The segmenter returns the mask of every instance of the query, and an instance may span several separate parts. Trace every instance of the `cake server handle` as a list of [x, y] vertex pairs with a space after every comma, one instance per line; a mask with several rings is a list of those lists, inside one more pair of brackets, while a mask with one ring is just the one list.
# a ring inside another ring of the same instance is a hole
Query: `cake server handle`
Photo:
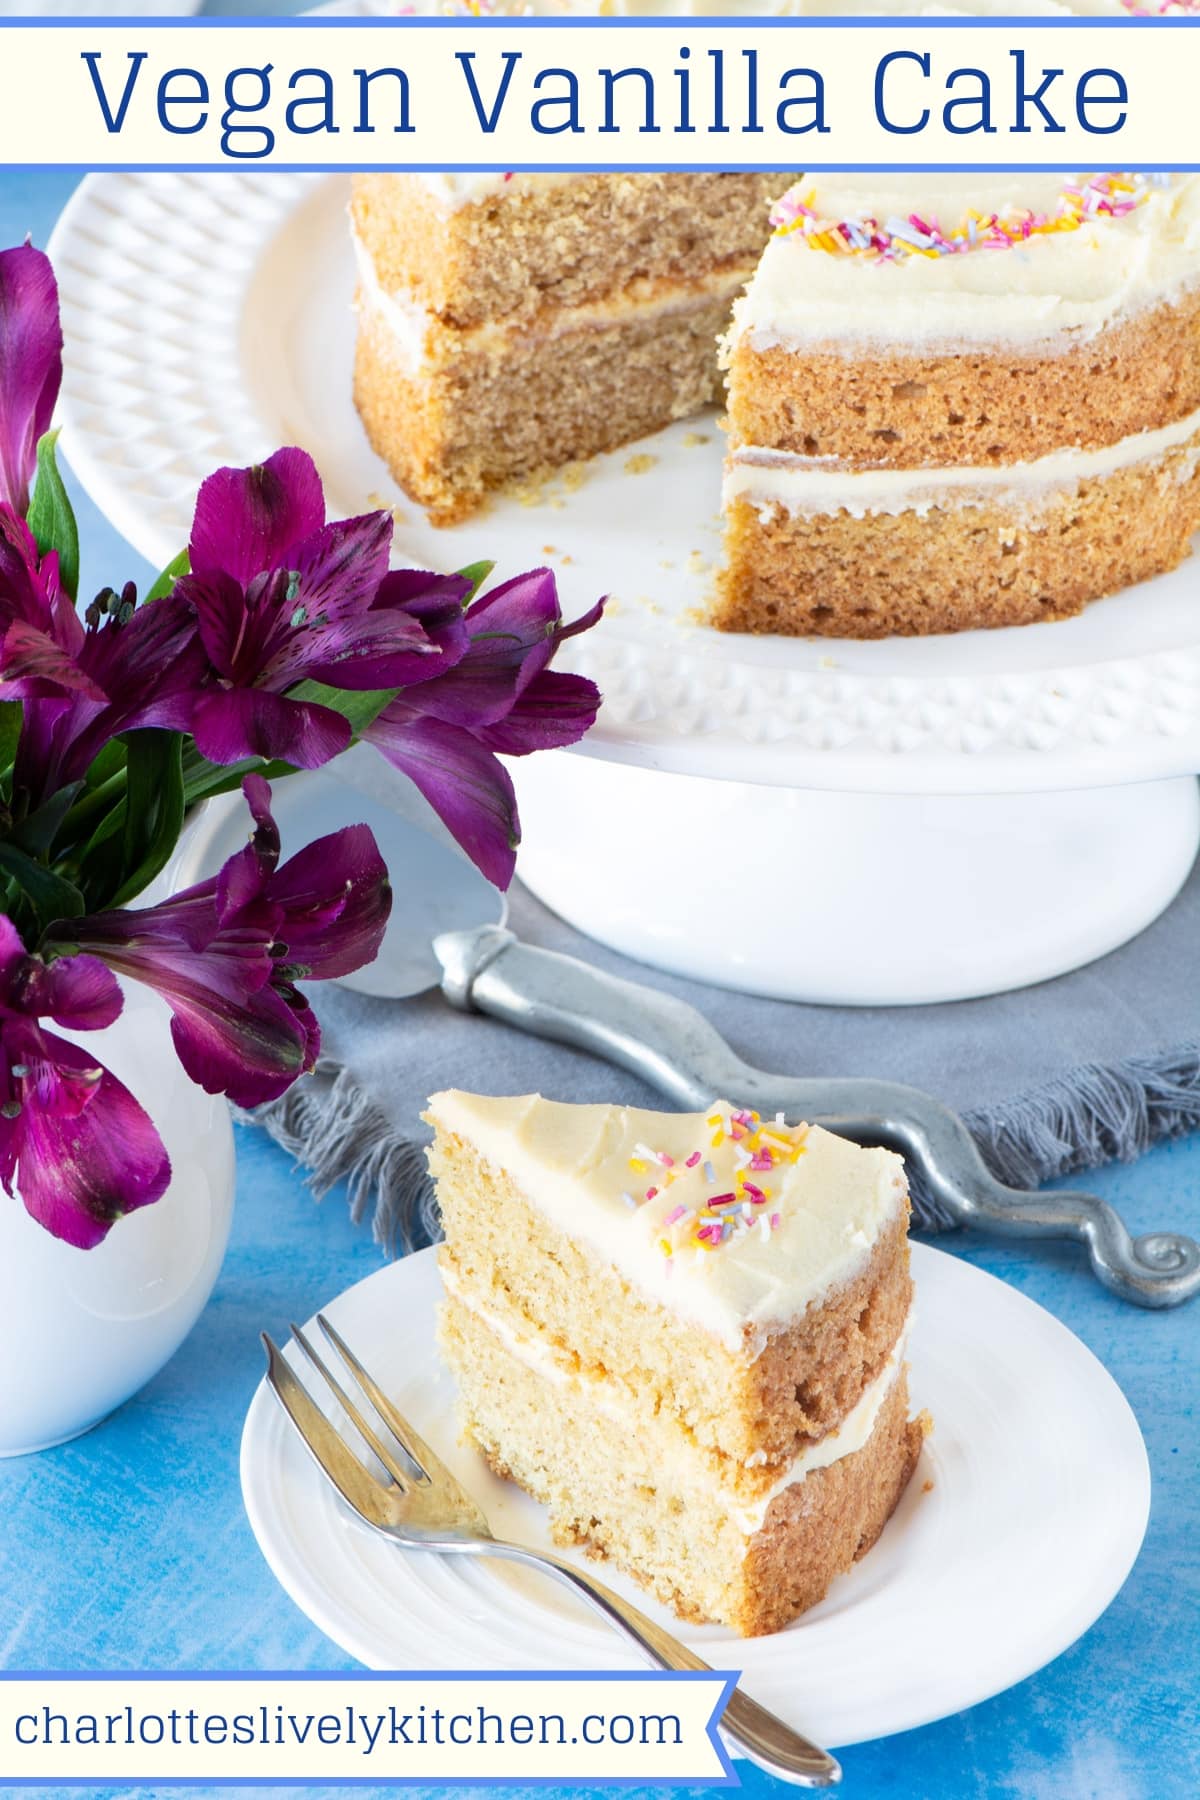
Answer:
[[[753, 1762], [783, 1782], [804, 1787], [828, 1787], [840, 1782], [842, 1771], [835, 1758], [747, 1695], [740, 1687], [735, 1685], [719, 1722], [721, 1731]], [[498, 1540], [480, 1541], [480, 1553], [518, 1562], [557, 1576], [601, 1614], [655, 1664], [665, 1670], [706, 1673], [712, 1668], [672, 1635], [593, 1576], [557, 1555]]]
[[1083, 1243], [1096, 1277], [1116, 1295], [1145, 1307], [1175, 1306], [1200, 1292], [1200, 1245], [1182, 1233], [1153, 1232], [1134, 1239], [1115, 1210], [1101, 1198], [1081, 1191], [1044, 1192], [1009, 1188], [992, 1175], [962, 1120], [930, 1095], [903, 1084], [858, 1078], [800, 1079], [774, 1075], [744, 1062], [695, 1007], [657, 990], [615, 978], [570, 957], [524, 944], [506, 929], [489, 926], [436, 937], [433, 947], [443, 969], [443, 993], [458, 1008], [486, 1013], [532, 1035], [579, 1047], [639, 1076], [679, 1106], [698, 1111], [720, 1096], [768, 1114], [778, 1110], [822, 1125], [858, 1143], [891, 1147], [920, 1169], [931, 1198], [956, 1222], [999, 1235], [1072, 1239]]

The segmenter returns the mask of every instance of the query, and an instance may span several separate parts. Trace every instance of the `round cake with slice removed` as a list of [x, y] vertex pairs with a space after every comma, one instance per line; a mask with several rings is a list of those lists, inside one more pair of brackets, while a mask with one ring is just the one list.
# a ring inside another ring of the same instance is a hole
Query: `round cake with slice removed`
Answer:
[[1051, 175], [823, 177], [798, 183], [773, 209], [774, 234], [735, 315], [727, 346], [730, 444], [725, 476], [726, 562], [714, 623], [727, 630], [863, 637], [955, 631], [1068, 617], [1095, 599], [1179, 564], [1200, 521], [1200, 182], [1194, 176]]

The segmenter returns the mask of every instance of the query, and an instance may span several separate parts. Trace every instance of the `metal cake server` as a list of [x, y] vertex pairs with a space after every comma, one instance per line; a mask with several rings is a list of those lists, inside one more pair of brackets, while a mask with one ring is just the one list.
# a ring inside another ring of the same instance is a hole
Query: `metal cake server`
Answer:
[[957, 1222], [999, 1235], [1074, 1239], [1084, 1244], [1096, 1277], [1117, 1295], [1144, 1307], [1176, 1306], [1200, 1292], [1200, 1244], [1177, 1232], [1154, 1232], [1133, 1239], [1115, 1210], [1100, 1197], [1076, 1190], [1048, 1193], [1010, 1188], [991, 1175], [962, 1120], [930, 1095], [902, 1084], [866, 1079], [800, 1079], [774, 1075], [744, 1062], [695, 1008], [659, 991], [610, 976], [568, 956], [525, 945], [503, 926], [444, 932], [433, 940], [446, 998], [460, 1010], [478, 1010], [538, 1037], [577, 1046], [641, 1077], [681, 1108], [700, 1110], [718, 1096], [748, 1107], [820, 1124], [860, 1144], [889, 1146], [920, 1170], [931, 1197]]
[[[1001, 1235], [1077, 1239], [1085, 1244], [1096, 1276], [1121, 1297], [1147, 1307], [1174, 1306], [1200, 1292], [1200, 1245], [1180, 1233], [1156, 1232], [1133, 1239], [1110, 1204], [1082, 1191], [1047, 1193], [1009, 1188], [990, 1174], [962, 1120], [929, 1095], [908, 1086], [865, 1079], [807, 1080], [774, 1075], [743, 1062], [696, 1009], [652, 988], [614, 978], [576, 959], [523, 944], [506, 928], [505, 898], [473, 867], [414, 788], [375, 758], [356, 749], [329, 769], [278, 784], [275, 813], [288, 843], [303, 843], [354, 818], [371, 824], [389, 867], [397, 874], [393, 914], [380, 956], [344, 984], [383, 999], [406, 999], [438, 987], [459, 1009], [482, 1011], [536, 1036], [577, 1046], [636, 1074], [682, 1108], [701, 1109], [717, 1097], [822, 1124], [855, 1141], [892, 1147], [920, 1170], [930, 1195], [949, 1218]], [[209, 872], [245, 843], [244, 809], [236, 796], [213, 807], [185, 878]]]

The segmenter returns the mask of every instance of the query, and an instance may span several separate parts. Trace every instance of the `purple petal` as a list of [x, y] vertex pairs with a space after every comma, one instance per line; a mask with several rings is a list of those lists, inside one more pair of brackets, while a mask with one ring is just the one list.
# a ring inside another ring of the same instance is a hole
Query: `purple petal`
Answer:
[[269, 783], [260, 775], [249, 775], [243, 782], [243, 792], [254, 823], [251, 839], [246, 848], [228, 859], [219, 872], [213, 885], [217, 917], [222, 921], [233, 919], [263, 898], [267, 882], [277, 865], [280, 852], [280, 836], [270, 808], [271, 792]]
[[122, 997], [118, 982], [104, 964], [89, 955], [64, 956], [48, 962], [27, 952], [11, 919], [0, 914], [0, 1039], [15, 1019], [34, 1020], [48, 1015], [66, 1029], [85, 1030], [100, 1029], [112, 1024], [122, 1011]]
[[[73, 692], [61, 706], [47, 700], [27, 706], [24, 727], [18, 748], [18, 776], [32, 794], [51, 790], [85, 774], [97, 754], [119, 733], [144, 726], [189, 730], [196, 692], [208, 664], [196, 639], [195, 618], [184, 601], [170, 595], [136, 611], [125, 624], [110, 618], [98, 629], [87, 632], [78, 663], [90, 687]], [[99, 687], [108, 700], [97, 704], [90, 690]]]
[[391, 908], [392, 896], [386, 867], [370, 828], [356, 824], [322, 838], [301, 849], [278, 869], [268, 885], [268, 898], [285, 914], [279, 929], [287, 967], [305, 978], [326, 979], [344, 975], [373, 961], [379, 950]]
[[166, 995], [173, 1011], [171, 1031], [177, 1053], [189, 1077], [207, 1092], [227, 1095], [235, 1104], [250, 1108], [280, 1097], [299, 1075], [314, 1068], [321, 1037], [310, 1009], [298, 994], [294, 1005], [272, 987], [265, 986], [239, 1004], [222, 1006], [216, 994], [195, 988], [189, 997]]
[[225, 572], [245, 588], [255, 576], [266, 570], [287, 566], [295, 549], [324, 525], [325, 509], [322, 485], [312, 458], [303, 449], [283, 448], [262, 463], [245, 469], [223, 468], [202, 483], [197, 499], [190, 546], [191, 569], [198, 573]]
[[472, 642], [471, 658], [488, 659], [513, 669], [519, 687], [543, 669], [553, 655], [562, 618], [553, 571], [543, 568], [520, 574], [488, 592], [470, 607], [466, 616]]
[[600, 703], [600, 694], [594, 683], [584, 677], [550, 670], [542, 672], [525, 689], [505, 716], [495, 724], [481, 727], [477, 735], [488, 748], [501, 754], [524, 755], [540, 750], [566, 746], [579, 741], [595, 721]]
[[390, 570], [378, 588], [375, 604], [382, 608], [402, 608], [418, 619], [429, 633], [463, 619], [465, 600], [470, 591], [470, 581], [465, 577], [415, 569]]
[[403, 701], [394, 701], [363, 733], [392, 764], [408, 775], [479, 869], [498, 887], [507, 888], [514, 872], [519, 829], [515, 796], [510, 778], [498, 760], [466, 730], [439, 720], [418, 715]]
[[607, 602], [607, 595], [596, 602], [593, 606], [571, 623], [560, 627], [556, 635], [557, 644], [594, 627], [603, 616]]
[[162, 1197], [171, 1174], [168, 1156], [152, 1120], [126, 1087], [82, 1048], [31, 1026], [20, 1032], [4, 1030], [5, 1050], [27, 1074], [9, 1078], [5, 1108], [19, 1107], [19, 1113], [5, 1121], [4, 1167], [15, 1168], [21, 1198], [28, 1212], [58, 1238], [84, 1249], [102, 1242], [115, 1220]]
[[14, 999], [2, 991], [8, 985], [10, 978], [22, 968], [27, 953], [20, 935], [12, 921], [6, 914], [0, 913], [0, 1005], [6, 1010], [14, 1006]]
[[0, 641], [0, 679], [3, 683], [4, 699], [30, 699], [60, 697], [69, 693], [76, 693], [102, 704], [106, 699], [105, 692], [81, 666], [75, 655], [65, 649], [47, 631], [18, 619], [9, 628]]
[[76, 653], [85, 639], [84, 628], [69, 597], [61, 589], [57, 553], [51, 551], [42, 556], [27, 524], [7, 505], [0, 502], [0, 628], [19, 619], [49, 634], [68, 652]]
[[123, 1002], [119, 984], [110, 970], [98, 959], [88, 954], [57, 959], [46, 967], [38, 991], [39, 1009], [64, 1028], [76, 1030], [101, 1029], [113, 1023], [122, 1011]]
[[[308, 642], [303, 648], [303, 666], [296, 674], [355, 692], [402, 687], [425, 676], [414, 672], [423, 668], [435, 675], [449, 663], [440, 646], [429, 640], [419, 622], [400, 611], [392, 614], [369, 612], [363, 618], [307, 633]], [[280, 661], [272, 666], [273, 683], [284, 685], [279, 681]]]
[[181, 577], [170, 598], [186, 605], [194, 614], [198, 638], [213, 669], [221, 677], [233, 679], [242, 662], [250, 663], [250, 681], [259, 673], [263, 658], [255, 645], [247, 656], [247, 634], [257, 621], [250, 619], [246, 591], [237, 579], [219, 570]]
[[151, 604], [139, 606], [124, 623], [110, 617], [98, 628], [87, 632], [79, 658], [83, 673], [119, 710], [123, 723], [118, 729], [151, 724], [187, 728], [179, 723], [179, 695], [193, 693], [207, 671], [207, 660], [198, 641], [197, 622], [192, 608], [175, 593]]
[[[517, 577], [490, 592], [470, 608], [464, 618], [471, 638], [469, 650], [451, 669], [424, 684], [411, 695], [411, 704], [424, 715], [468, 729], [499, 750], [528, 740], [528, 749], [575, 741], [573, 720], [580, 711], [581, 689], [562, 691], [567, 710], [560, 727], [544, 716], [539, 727], [535, 716], [546, 711], [540, 703], [531, 710], [530, 721], [518, 723], [507, 739], [502, 732], [494, 743], [484, 728], [501, 728], [528, 689], [542, 677], [563, 635], [554, 578], [550, 571], [542, 570]], [[602, 601], [570, 630], [584, 630], [601, 615]]]
[[396, 660], [393, 668], [394, 680], [384, 685], [400, 687], [428, 681], [460, 661], [469, 648], [470, 638], [463, 606], [470, 584], [463, 576], [442, 576], [422, 570], [396, 570], [388, 573], [377, 590], [372, 611], [388, 613], [401, 612], [418, 621], [429, 640], [440, 653], [437, 661], [426, 654]]
[[352, 733], [349, 723], [340, 713], [314, 703], [293, 701], [258, 687], [235, 690], [215, 689], [205, 693], [195, 702], [191, 729], [201, 754], [219, 765], [233, 764], [251, 756], [284, 761], [298, 768], [318, 768], [340, 754], [350, 745]]
[[304, 999], [287, 988], [270, 985], [276, 969], [269, 952], [281, 914], [273, 907], [264, 918], [250, 917], [230, 925], [218, 921], [214, 904], [197, 889], [154, 907], [111, 912], [69, 922], [73, 938], [120, 974], [154, 988], [172, 1009], [172, 1035], [177, 1054], [188, 1075], [208, 1092], [226, 1094], [239, 1105], [253, 1106], [281, 1095], [298, 1075], [313, 1067], [319, 1036]]
[[37, 440], [49, 429], [61, 379], [63, 342], [54, 272], [46, 255], [28, 244], [0, 252], [0, 499], [23, 515], [28, 509], [30, 484], [35, 473]]
[[394, 525], [390, 512], [379, 511], [325, 526], [297, 547], [286, 565], [300, 576], [295, 604], [303, 606], [311, 621], [322, 615], [334, 622], [366, 612], [387, 572]]
[[498, 723], [510, 712], [518, 697], [518, 669], [501, 658], [478, 654], [473, 646], [461, 660], [429, 681], [410, 685], [403, 698], [416, 713], [471, 730]]

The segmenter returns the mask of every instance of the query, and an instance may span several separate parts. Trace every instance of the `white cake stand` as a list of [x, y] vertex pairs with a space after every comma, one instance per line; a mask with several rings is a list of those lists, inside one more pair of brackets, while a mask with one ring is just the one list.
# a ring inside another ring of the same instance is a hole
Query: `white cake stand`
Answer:
[[67, 454], [92, 495], [151, 561], [165, 562], [186, 539], [195, 487], [216, 464], [248, 462], [286, 441], [304, 444], [317, 456], [334, 510], [397, 503], [397, 554], [422, 566], [456, 567], [488, 555], [503, 574], [544, 561], [556, 569], [568, 613], [606, 591], [615, 597], [602, 627], [569, 645], [571, 665], [595, 677], [606, 696], [600, 722], [580, 750], [533, 757], [514, 766], [526, 834], [519, 872], [553, 909], [591, 935], [651, 964], [757, 993], [844, 1004], [909, 1003], [968, 997], [1046, 979], [1101, 955], [1146, 927], [1179, 891], [1200, 845], [1200, 577], [1194, 564], [1093, 606], [1078, 620], [1017, 630], [871, 644], [721, 637], [697, 622], [717, 559], [720, 437], [714, 418], [681, 425], [450, 531], [432, 531], [368, 449], [350, 400], [353, 275], [340, 178], [263, 174], [91, 176], [64, 213], [52, 245], [62, 287], [69, 360], [63, 402]]

